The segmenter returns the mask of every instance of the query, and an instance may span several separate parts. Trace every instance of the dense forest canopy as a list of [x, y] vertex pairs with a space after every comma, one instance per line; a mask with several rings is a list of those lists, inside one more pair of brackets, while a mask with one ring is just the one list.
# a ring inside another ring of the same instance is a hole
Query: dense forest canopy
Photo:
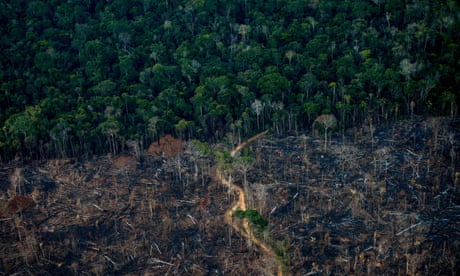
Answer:
[[46, 1], [18, 1], [1, 1], [0, 80], [0, 155], [3, 162], [12, 158], [46, 158], [118, 152], [133, 144], [144, 147], [164, 134], [171, 133], [186, 139], [219, 139], [227, 135], [241, 137], [271, 126], [275, 134], [308, 129], [318, 115], [333, 113], [342, 129], [361, 124], [366, 120], [385, 121], [415, 114], [456, 116], [460, 98], [458, 91], [460, 83], [460, 6], [456, 0], [429, 1], [425, 0], [327, 0], [255, 0], [233, 1], [176, 0]]

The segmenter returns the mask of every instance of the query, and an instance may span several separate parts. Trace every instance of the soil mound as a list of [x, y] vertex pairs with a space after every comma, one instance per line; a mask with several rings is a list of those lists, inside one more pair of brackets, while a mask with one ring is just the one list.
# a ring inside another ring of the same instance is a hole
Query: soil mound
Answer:
[[184, 148], [184, 141], [180, 139], [174, 137], [168, 134], [160, 138], [158, 142], [154, 142], [149, 146], [148, 151], [150, 153], [157, 156], [162, 156], [166, 158], [172, 157], [181, 152], [183, 152]]

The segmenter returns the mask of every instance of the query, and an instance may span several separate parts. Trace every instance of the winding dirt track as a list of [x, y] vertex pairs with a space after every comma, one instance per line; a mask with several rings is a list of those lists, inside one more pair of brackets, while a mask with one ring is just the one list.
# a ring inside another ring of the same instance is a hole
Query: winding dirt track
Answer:
[[[273, 258], [278, 262], [278, 275], [281, 276], [283, 275], [282, 264], [276, 259], [276, 255], [274, 251], [267, 245], [252, 234], [249, 224], [248, 220], [246, 219], [243, 220], [243, 226], [241, 227], [235, 222], [233, 221], [232, 216], [235, 210], [240, 210], [244, 211], [248, 209], [245, 202], [245, 194], [242, 188], [237, 185], [232, 183], [231, 179], [225, 179], [219, 169], [217, 167], [216, 175], [220, 182], [231, 190], [235, 191], [238, 195], [238, 199], [232, 207], [225, 214], [225, 220], [227, 224], [231, 225], [238, 234], [246, 238], [251, 240], [253, 244], [257, 245], [264, 253]], [[236, 154], [238, 152], [248, 144], [254, 141], [267, 134], [269, 130], [267, 130], [252, 137], [238, 145], [230, 154], [233, 158]]]

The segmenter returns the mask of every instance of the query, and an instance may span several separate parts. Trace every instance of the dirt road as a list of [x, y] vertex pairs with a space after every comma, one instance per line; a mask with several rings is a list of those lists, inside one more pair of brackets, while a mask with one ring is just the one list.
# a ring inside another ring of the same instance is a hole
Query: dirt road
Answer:
[[[260, 248], [264, 253], [272, 258], [274, 258], [277, 263], [278, 261], [278, 274], [279, 276], [283, 275], [282, 265], [276, 258], [276, 254], [267, 244], [260, 240], [252, 234], [248, 220], [246, 219], [243, 220], [243, 227], [240, 227], [237, 222], [233, 221], [233, 213], [237, 210], [246, 211], [247, 207], [245, 201], [246, 196], [242, 188], [236, 184], [232, 183], [231, 179], [225, 179], [219, 169], [217, 167], [216, 174], [220, 182], [231, 190], [236, 192], [238, 199], [232, 207], [232, 208], [227, 211], [225, 215], [225, 221], [234, 228], [235, 231], [240, 235], [246, 238], [251, 240], [251, 242]], [[268, 130], [256, 135], [236, 146], [234, 150], [230, 153], [231, 157], [235, 157], [236, 154], [247, 145], [252, 142], [267, 134]]]

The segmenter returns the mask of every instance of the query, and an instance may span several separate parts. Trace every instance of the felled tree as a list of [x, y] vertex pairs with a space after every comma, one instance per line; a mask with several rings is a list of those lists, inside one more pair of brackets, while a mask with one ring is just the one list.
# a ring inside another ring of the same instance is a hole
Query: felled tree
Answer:
[[332, 114], [324, 114], [319, 116], [315, 119], [312, 128], [314, 132], [318, 123], [323, 129], [324, 131], [324, 150], [327, 150], [327, 137], [328, 129], [334, 128], [337, 124], [337, 120], [335, 116]]

